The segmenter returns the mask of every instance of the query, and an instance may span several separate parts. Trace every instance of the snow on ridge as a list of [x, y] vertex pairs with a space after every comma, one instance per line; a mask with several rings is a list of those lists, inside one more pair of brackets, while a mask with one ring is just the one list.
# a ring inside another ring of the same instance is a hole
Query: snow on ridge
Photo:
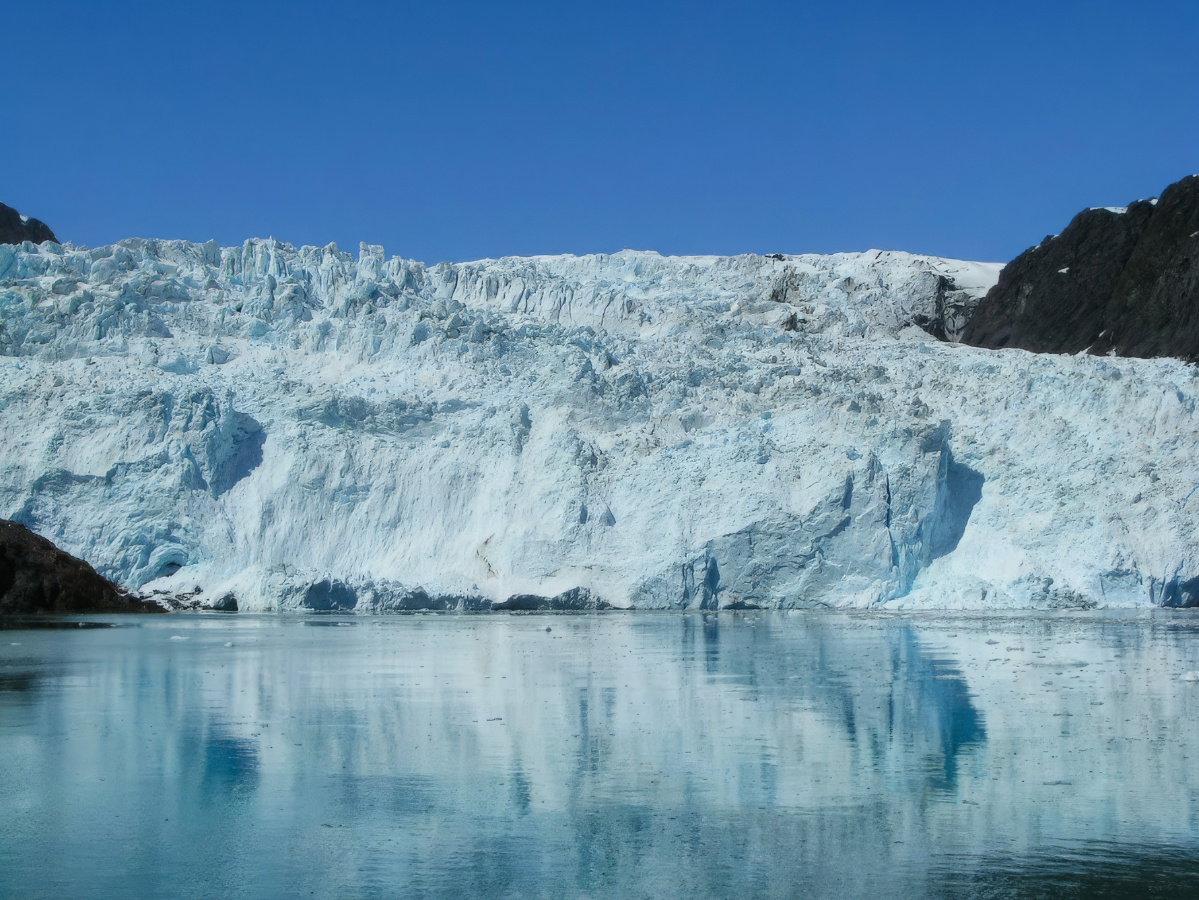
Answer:
[[1012, 607], [1186, 602], [1199, 569], [1193, 529], [1196, 379], [1183, 363], [984, 351], [935, 341], [918, 324], [952, 334], [999, 273], [999, 266], [880, 251], [819, 256], [664, 257], [648, 252], [501, 259], [427, 266], [364, 244], [358, 254], [257, 239], [236, 247], [136, 239], [93, 250], [58, 245], [0, 250], [0, 515], [26, 522], [115, 578], [148, 589], [236, 594], [242, 609], [351, 607], [364, 610], [486, 604], [516, 595], [596, 597], [616, 606], [889, 605]]
[[[1090, 207], [1087, 211], [1103, 210], [1118, 215], [1124, 215], [1128, 210], [1129, 206], [1104, 206], [1100, 207]], [[1154, 197], [1150, 198], [1144, 198], [1133, 201], [1134, 204], [1146, 202], [1153, 206], [1158, 206], [1159, 198]]]

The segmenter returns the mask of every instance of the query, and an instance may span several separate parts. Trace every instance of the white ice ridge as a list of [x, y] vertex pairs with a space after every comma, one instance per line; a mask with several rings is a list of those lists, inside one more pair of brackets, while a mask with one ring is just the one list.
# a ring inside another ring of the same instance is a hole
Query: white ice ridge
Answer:
[[427, 267], [364, 245], [359, 255], [258, 240], [241, 247], [133, 240], [94, 250], [52, 244], [0, 247], [0, 516], [24, 522], [128, 586], [219, 598], [233, 591], [242, 609], [481, 606], [525, 595], [627, 607], [834, 606], [991, 607], [1180, 604], [1199, 599], [1199, 465], [1195, 370], [1180, 362], [984, 351], [936, 340], [927, 331], [953, 337], [1000, 267], [878, 251], [830, 256], [664, 258], [652, 253], [502, 259]]

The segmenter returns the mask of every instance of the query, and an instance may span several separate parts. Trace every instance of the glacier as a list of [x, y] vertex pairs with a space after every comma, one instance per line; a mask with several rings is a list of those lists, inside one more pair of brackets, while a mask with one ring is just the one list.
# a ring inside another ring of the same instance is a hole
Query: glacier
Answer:
[[413, 609], [859, 607], [886, 608], [1054, 608], [1199, 604], [1199, 470], [1196, 369], [1181, 361], [980, 350], [954, 341], [1001, 266], [882, 251], [828, 255], [665, 257], [649, 252], [502, 259], [426, 266], [363, 243], [358, 254], [257, 239], [238, 247], [135, 239], [95, 249], [53, 243], [0, 245], [0, 516], [28, 525], [115, 580], [150, 595], [215, 603], [234, 596], [241, 610], [348, 609], [364, 612]]

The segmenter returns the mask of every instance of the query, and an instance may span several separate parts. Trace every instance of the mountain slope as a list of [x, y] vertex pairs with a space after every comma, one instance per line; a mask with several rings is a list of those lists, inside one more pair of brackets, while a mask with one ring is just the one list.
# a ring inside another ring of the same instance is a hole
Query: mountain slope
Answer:
[[1060, 235], [1049, 237], [1005, 267], [997, 283], [977, 309], [962, 333], [962, 342], [988, 348], [1017, 347], [1038, 352], [1109, 354], [1138, 357], [1170, 356], [1199, 361], [1199, 176], [1190, 176], [1168, 187], [1157, 200], [1138, 201], [1125, 208], [1094, 208], [1079, 213]]
[[21, 215], [17, 210], [0, 203], [0, 244], [19, 244], [25, 241], [30, 241], [37, 244], [47, 241], [58, 242], [52, 230], [44, 223], [39, 220]]

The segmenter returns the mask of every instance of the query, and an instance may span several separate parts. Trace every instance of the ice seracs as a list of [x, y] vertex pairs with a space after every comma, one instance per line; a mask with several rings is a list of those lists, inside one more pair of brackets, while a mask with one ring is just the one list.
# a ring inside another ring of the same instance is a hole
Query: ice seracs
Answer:
[[148, 591], [192, 592], [208, 603], [232, 596], [239, 610], [485, 608], [498, 604], [640, 607], [1184, 605], [1198, 600], [1195, 372], [1181, 362], [982, 351], [952, 342], [1000, 267], [879, 251], [825, 256], [664, 257], [646, 252], [488, 260], [428, 267], [363, 244], [359, 254], [259, 240], [241, 246], [133, 240], [93, 250], [51, 243], [0, 248], [0, 514], [31, 525], [120, 582]]

